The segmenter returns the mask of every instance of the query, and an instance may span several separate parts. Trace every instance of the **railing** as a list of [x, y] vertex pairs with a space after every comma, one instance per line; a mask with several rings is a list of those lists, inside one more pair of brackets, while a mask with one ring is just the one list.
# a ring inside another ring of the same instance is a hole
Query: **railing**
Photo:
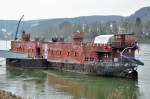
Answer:
[[129, 42], [127, 41], [125, 42], [115, 41], [113, 42], [112, 43], [112, 47], [118, 48], [122, 48], [130, 46], [132, 46], [133, 42]]
[[128, 62], [98, 62], [97, 64], [100, 66], [110, 66], [117, 67], [121, 66], [128, 67], [137, 67], [138, 65], [134, 63]]

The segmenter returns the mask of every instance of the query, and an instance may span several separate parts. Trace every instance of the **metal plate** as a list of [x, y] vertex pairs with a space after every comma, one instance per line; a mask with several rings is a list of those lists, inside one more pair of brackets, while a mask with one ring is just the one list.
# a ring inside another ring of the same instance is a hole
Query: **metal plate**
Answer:
[[28, 58], [28, 54], [26, 54], [18, 53], [7, 50], [0, 50], [0, 57], [7, 58]]

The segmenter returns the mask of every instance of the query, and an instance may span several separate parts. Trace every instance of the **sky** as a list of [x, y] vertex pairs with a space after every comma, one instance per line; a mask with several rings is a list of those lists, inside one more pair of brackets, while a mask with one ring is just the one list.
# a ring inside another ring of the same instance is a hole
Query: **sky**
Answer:
[[0, 20], [19, 20], [19, 19], [23, 14], [25, 15], [24, 20], [31, 20], [42, 19], [61, 18], [68, 18], [81, 16], [98, 15], [115, 15], [128, 16], [132, 14], [137, 10], [143, 7], [145, 7], [150, 6], [150, 0], [0, 0]]

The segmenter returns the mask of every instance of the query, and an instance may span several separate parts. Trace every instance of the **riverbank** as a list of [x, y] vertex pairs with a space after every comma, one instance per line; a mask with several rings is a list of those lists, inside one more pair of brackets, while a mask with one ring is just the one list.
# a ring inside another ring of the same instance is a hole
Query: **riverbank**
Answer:
[[5, 90], [0, 90], [0, 99], [24, 99], [22, 97], [18, 96], [15, 95], [10, 92], [4, 91]]

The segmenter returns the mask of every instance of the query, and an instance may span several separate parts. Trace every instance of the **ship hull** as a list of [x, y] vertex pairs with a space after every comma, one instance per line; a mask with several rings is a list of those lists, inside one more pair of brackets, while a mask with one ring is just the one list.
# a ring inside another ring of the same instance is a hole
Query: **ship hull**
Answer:
[[46, 64], [48, 64], [46, 59], [42, 59], [36, 58], [38, 59], [28, 58], [6, 58], [6, 64], [9, 68], [9, 66], [23, 68], [34, 68], [32, 69], [36, 68], [34, 69], [41, 68], [39, 69], [44, 68], [42, 69], [47, 68], [48, 65]]
[[90, 75], [106, 76], [113, 77], [117, 77], [126, 78], [137, 79], [138, 75], [138, 72], [133, 68], [136, 68], [136, 66], [127, 65], [129, 66], [120, 65], [118, 64], [117, 66], [112, 64], [113, 65], [109, 65], [109, 67], [103, 64], [83, 64], [67, 63], [63, 63], [53, 62], [49, 62], [48, 67], [54, 69], [61, 71], [66, 71], [78, 73]]
[[124, 66], [126, 65], [116, 64], [109, 64], [105, 63], [105, 64], [100, 63], [96, 64], [94, 63], [84, 64], [68, 63], [55, 62], [44, 60], [46, 59], [19, 59], [11, 58], [7, 58], [6, 61], [7, 66], [10, 66], [22, 68], [32, 68], [36, 69], [38, 68], [51, 69], [55, 69], [61, 71], [66, 71], [78, 73], [90, 75], [106, 76], [117, 77], [121, 77], [126, 78], [137, 79], [138, 75], [137, 71], [133, 69], [137, 66], [128, 65]]

